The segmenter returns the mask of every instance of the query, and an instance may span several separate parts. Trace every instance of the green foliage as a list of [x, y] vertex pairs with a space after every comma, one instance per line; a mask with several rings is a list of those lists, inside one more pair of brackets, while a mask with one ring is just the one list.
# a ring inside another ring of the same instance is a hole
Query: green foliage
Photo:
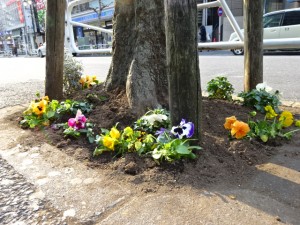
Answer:
[[260, 112], [265, 113], [265, 109], [264, 108], [268, 105], [272, 106], [277, 113], [280, 111], [278, 107], [281, 104], [279, 98], [279, 91], [275, 91], [274, 93], [268, 92], [264, 89], [256, 90], [258, 89], [254, 89], [249, 92], [243, 92], [238, 95], [238, 96], [243, 98], [244, 99], [243, 104], [246, 106], [252, 107], [253, 108]]
[[92, 111], [92, 106], [90, 103], [86, 102], [82, 102], [76, 101], [69, 99], [66, 100], [61, 102], [58, 108], [57, 109], [57, 113], [61, 114], [65, 114], [70, 113], [74, 115], [77, 113], [78, 109], [81, 110], [81, 111], [83, 114], [88, 113]]
[[91, 123], [86, 123], [85, 125], [85, 129], [75, 130], [74, 128], [70, 127], [69, 127], [67, 123], [63, 124], [58, 126], [62, 126], [64, 129], [63, 133], [65, 136], [65, 137], [69, 136], [71, 137], [78, 138], [82, 135], [85, 135], [88, 139], [89, 143], [94, 143], [95, 141], [95, 137], [93, 129], [94, 125]]
[[30, 105], [27, 110], [23, 112], [24, 118], [20, 123], [21, 127], [25, 128], [29, 128], [42, 127], [48, 126], [54, 121], [60, 118], [62, 115], [67, 114], [75, 115], [79, 109], [84, 113], [89, 113], [92, 109], [92, 105], [86, 102], [73, 101], [68, 99], [60, 103], [56, 100], [49, 101], [48, 97], [39, 98], [40, 96], [38, 92], [37, 95], [38, 99], [32, 101]]
[[77, 61], [70, 53], [65, 53], [64, 57], [64, 61], [63, 80], [64, 94], [70, 94], [76, 91], [81, 90], [81, 85], [79, 82], [83, 72], [83, 67], [81, 63], [82, 62]]
[[234, 91], [234, 89], [232, 85], [228, 80], [226, 77], [216, 77], [216, 78], [209, 81], [207, 86], [207, 90], [209, 94], [209, 98], [219, 99], [228, 100], [232, 100], [232, 95]]
[[261, 141], [266, 142], [277, 137], [280, 137], [285, 138], [289, 140], [292, 138], [293, 133], [299, 130], [300, 129], [296, 130], [285, 132], [282, 125], [282, 122], [278, 122], [275, 118], [273, 121], [263, 120], [257, 120], [256, 122], [252, 121], [249, 121], [249, 125], [251, 130], [248, 135], [252, 138], [259, 138]]
[[123, 131], [119, 131], [116, 126], [108, 130], [103, 129], [101, 135], [96, 136], [96, 142], [98, 145], [94, 152], [94, 156], [99, 155], [106, 151], [112, 151], [117, 155], [122, 155], [128, 152], [135, 152], [140, 155], [149, 155], [158, 163], [165, 160], [171, 162], [185, 158], [195, 159], [196, 155], [191, 151], [201, 149], [199, 146], [189, 146], [189, 141], [192, 139], [180, 139], [175, 137], [172, 132], [166, 129], [170, 127], [170, 122], [167, 111], [160, 109], [149, 111], [134, 124], [134, 130], [130, 127], [126, 127]]
[[162, 109], [154, 109], [156, 110], [151, 110], [149, 111], [143, 116], [134, 123], [134, 129], [137, 130], [143, 131], [148, 133], [153, 134], [161, 128], [168, 128], [170, 125], [169, 113], [166, 110]]
[[[20, 123], [21, 127], [26, 128], [31, 128], [48, 126], [51, 122], [52, 121], [58, 118], [58, 114], [57, 114], [56, 110], [60, 103], [56, 100], [49, 101], [48, 97], [42, 97], [44, 98], [37, 99], [31, 102], [31, 103], [27, 110], [23, 112], [24, 118]], [[39, 96], [38, 92], [36, 96]]]
[[195, 159], [196, 155], [191, 151], [194, 150], [201, 150], [201, 147], [197, 146], [189, 146], [189, 141], [192, 141], [189, 139], [173, 139], [168, 132], [166, 132], [161, 136], [165, 136], [163, 138], [161, 137], [157, 139], [157, 142], [154, 149], [151, 153], [152, 156], [154, 160], [158, 163], [164, 160], [168, 162], [173, 162], [177, 160], [179, 160], [183, 158]]

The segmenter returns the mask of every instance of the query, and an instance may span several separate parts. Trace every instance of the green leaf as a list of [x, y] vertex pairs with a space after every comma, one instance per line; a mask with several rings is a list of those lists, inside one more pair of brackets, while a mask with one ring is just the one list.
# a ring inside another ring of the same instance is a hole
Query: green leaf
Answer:
[[191, 153], [188, 148], [189, 147], [187, 147], [183, 145], [179, 145], [175, 147], [177, 148], [175, 149], [177, 153], [185, 155], [187, 155]]
[[106, 149], [98, 148], [96, 148], [93, 153], [93, 156], [96, 156], [101, 154], [105, 151], [108, 151]]
[[203, 149], [199, 146], [189, 146], [188, 149], [202, 150]]
[[55, 116], [55, 111], [48, 111], [46, 114], [46, 116], [47, 118], [51, 118]]

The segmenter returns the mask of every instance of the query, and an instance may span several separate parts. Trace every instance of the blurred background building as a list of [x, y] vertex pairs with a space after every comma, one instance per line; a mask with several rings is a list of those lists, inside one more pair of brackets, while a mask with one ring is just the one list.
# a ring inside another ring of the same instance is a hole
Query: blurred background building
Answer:
[[[15, 45], [18, 49], [19, 54], [32, 54], [36, 53], [37, 47], [45, 41], [45, 24], [46, 0], [0, 0], [0, 51], [4, 51], [11, 50]], [[91, 0], [87, 2], [74, 7], [72, 13], [72, 20], [78, 22], [84, 23], [108, 29], [112, 29], [112, 20], [114, 13], [114, 0]], [[210, 36], [211, 41], [228, 40], [230, 35], [233, 31], [224, 12], [220, 19], [216, 8], [210, 8], [198, 11], [198, 25], [203, 24], [206, 28], [207, 32]], [[74, 35], [78, 45], [82, 49], [86, 47], [101, 48], [111, 45], [111, 37], [104, 33], [91, 29], [85, 28], [78, 26], [74, 26]], [[284, 9], [300, 7], [300, 0], [264, 0], [264, 13]], [[243, 0], [226, 0], [227, 3], [241, 28], [243, 27]], [[204, 3], [214, 1], [212, 0], [197, 0], [197, 3]], [[221, 32], [219, 36], [219, 31]]]
[[33, 54], [36, 50], [39, 42], [43, 42], [43, 38], [44, 32], [40, 28], [38, 20], [38, 11], [45, 10], [45, 4], [43, 0], [0, 0], [0, 50], [5, 51], [11, 50], [13, 47], [17, 47], [19, 54]]

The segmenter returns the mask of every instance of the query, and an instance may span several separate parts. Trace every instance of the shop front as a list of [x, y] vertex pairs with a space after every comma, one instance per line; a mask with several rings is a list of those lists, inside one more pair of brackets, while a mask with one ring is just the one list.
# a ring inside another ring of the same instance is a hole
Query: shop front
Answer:
[[[79, 49], [102, 48], [107, 48], [110, 44], [111, 46], [111, 37], [105, 33], [91, 29], [82, 27], [77, 27], [75, 26], [73, 30], [75, 39], [77, 41]], [[93, 26], [99, 27], [107, 29], [112, 29], [112, 20], [114, 12], [114, 9], [115, 8], [111, 7], [106, 9], [101, 12], [100, 20], [99, 21], [98, 13], [94, 12], [83, 15], [78, 16], [74, 16], [72, 19], [73, 21], [87, 24]]]

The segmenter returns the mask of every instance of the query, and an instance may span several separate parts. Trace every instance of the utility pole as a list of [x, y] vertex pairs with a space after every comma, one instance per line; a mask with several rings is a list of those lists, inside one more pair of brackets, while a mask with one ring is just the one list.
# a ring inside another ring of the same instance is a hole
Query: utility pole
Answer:
[[263, 19], [262, 21], [263, 15], [263, 1], [259, 0], [244, 0], [244, 78], [244, 91], [248, 92], [249, 91], [255, 88], [257, 84], [263, 82]]
[[58, 100], [63, 98], [63, 74], [64, 52], [64, 42], [65, 20], [65, 16], [66, 0], [52, 0], [47, 2], [46, 32], [47, 43], [46, 48], [46, 75], [45, 94], [49, 96], [50, 99], [56, 99]]

